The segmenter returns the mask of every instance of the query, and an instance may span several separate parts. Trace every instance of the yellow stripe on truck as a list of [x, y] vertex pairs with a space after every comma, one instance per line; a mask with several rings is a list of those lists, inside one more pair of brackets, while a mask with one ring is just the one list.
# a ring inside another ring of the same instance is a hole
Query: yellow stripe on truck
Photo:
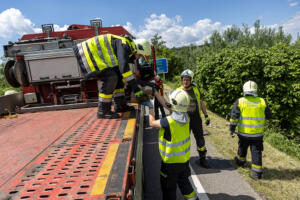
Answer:
[[120, 144], [117, 144], [113, 143], [110, 147], [107, 154], [104, 162], [99, 172], [92, 190], [91, 195], [99, 195], [104, 194], [104, 193], [109, 175], [113, 165], [116, 155], [119, 145]]
[[124, 134], [123, 138], [132, 138], [133, 134], [135, 130], [136, 119], [129, 119], [127, 123], [127, 124]]

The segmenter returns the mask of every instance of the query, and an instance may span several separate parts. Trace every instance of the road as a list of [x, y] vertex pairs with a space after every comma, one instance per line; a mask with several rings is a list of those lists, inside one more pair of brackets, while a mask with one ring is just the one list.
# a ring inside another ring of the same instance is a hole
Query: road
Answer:
[[[225, 159], [215, 151], [214, 147], [206, 141], [206, 145], [208, 150], [208, 161], [211, 166], [210, 170], [199, 167], [196, 163], [197, 157], [196, 145], [193, 135], [191, 138], [192, 142], [191, 149], [191, 158], [190, 162], [192, 174], [190, 179], [198, 194], [199, 199], [204, 200], [210, 199], [211, 200], [258, 200], [262, 199], [241, 176], [235, 168], [230, 164], [230, 160]], [[144, 157], [144, 200], [161, 200], [161, 196], [159, 176], [160, 166], [160, 157], [158, 149], [158, 129], [154, 129], [146, 126], [144, 132], [143, 159]], [[184, 199], [180, 193], [179, 189], [177, 189], [177, 200], [182, 200]]]

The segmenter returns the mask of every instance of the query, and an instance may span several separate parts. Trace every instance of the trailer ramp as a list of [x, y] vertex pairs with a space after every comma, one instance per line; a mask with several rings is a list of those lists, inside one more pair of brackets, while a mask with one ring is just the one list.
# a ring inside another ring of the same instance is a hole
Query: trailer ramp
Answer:
[[97, 119], [96, 114], [96, 108], [74, 109], [73, 110], [45, 112], [22, 114], [12, 122], [7, 119], [0, 121], [0, 138], [2, 142], [0, 149], [2, 153], [0, 157], [1, 166], [0, 171], [0, 199], [36, 199], [40, 200], [51, 199], [85, 199], [108, 199], [112, 200], [125, 199], [129, 196], [130, 189], [134, 182], [133, 178], [134, 168], [132, 161], [136, 132], [137, 112], [127, 113], [123, 114], [121, 119]]

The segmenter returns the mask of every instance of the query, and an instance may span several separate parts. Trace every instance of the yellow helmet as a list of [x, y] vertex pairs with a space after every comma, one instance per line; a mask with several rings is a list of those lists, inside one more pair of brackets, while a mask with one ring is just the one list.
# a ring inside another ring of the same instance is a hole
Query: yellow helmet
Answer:
[[257, 84], [253, 81], [248, 81], [243, 85], [243, 89], [244, 95], [258, 96], [257, 95]]
[[138, 39], [133, 42], [135, 43], [137, 52], [135, 53], [139, 54], [144, 55], [142, 56], [147, 57], [151, 55], [151, 45], [149, 41], [145, 39]]
[[184, 90], [180, 89], [176, 89], [176, 90], [171, 91], [169, 95], [169, 99], [172, 106], [172, 109], [179, 112], [187, 112], [188, 106], [189, 108], [190, 100], [189, 95]]

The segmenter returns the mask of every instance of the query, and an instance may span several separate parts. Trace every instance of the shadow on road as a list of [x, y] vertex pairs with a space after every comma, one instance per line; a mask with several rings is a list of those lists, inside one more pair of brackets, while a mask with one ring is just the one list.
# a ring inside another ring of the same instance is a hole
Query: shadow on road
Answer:
[[256, 199], [250, 196], [244, 195], [240, 195], [234, 196], [223, 193], [214, 194], [210, 194], [208, 193], [207, 195], [210, 200], [254, 200]]
[[235, 170], [235, 168], [230, 164], [231, 160], [228, 160], [216, 157], [212, 157], [208, 156], [207, 159], [209, 164], [211, 168], [207, 169], [203, 168], [198, 165], [198, 161], [199, 157], [194, 157], [191, 157], [190, 162], [193, 167], [194, 170], [197, 175], [202, 174], [214, 173], [218, 173], [222, 171], [223, 170]]

